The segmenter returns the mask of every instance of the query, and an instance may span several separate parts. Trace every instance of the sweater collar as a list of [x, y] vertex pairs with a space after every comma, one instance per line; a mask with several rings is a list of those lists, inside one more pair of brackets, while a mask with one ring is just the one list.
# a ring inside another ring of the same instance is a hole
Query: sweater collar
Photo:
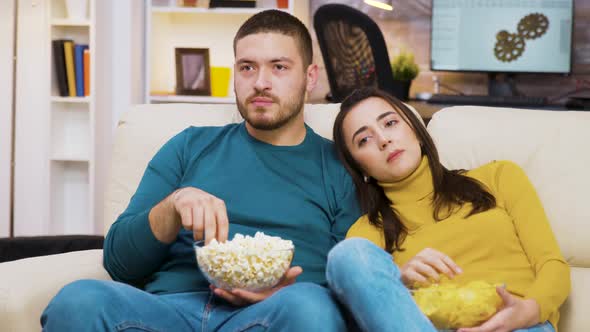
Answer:
[[384, 190], [387, 197], [395, 204], [416, 202], [430, 195], [434, 192], [432, 176], [427, 156], [423, 156], [421, 161], [417, 169], [407, 177], [399, 181], [389, 183], [377, 182]]

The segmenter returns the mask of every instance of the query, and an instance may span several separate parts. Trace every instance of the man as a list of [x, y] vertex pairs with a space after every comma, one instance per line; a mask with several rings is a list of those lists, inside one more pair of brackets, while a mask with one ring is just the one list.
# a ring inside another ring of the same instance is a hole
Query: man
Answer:
[[[188, 128], [167, 142], [150, 162], [135, 194], [126, 209], [112, 226], [105, 240], [104, 266], [116, 282], [89, 280], [78, 281], [64, 287], [48, 306], [41, 319], [44, 329], [50, 331], [142, 330], [151, 331], [345, 331], [344, 318], [325, 284], [326, 253], [342, 238], [349, 227], [360, 215], [351, 180], [337, 160], [332, 143], [320, 137], [304, 124], [302, 109], [306, 95], [316, 85], [318, 70], [312, 63], [311, 37], [305, 26], [293, 16], [278, 10], [269, 10], [253, 16], [242, 25], [234, 39], [235, 67], [235, 89], [238, 108], [246, 122], [220, 127]], [[197, 267], [192, 243], [199, 239], [224, 241], [237, 233], [253, 235], [257, 231], [291, 240], [296, 247], [292, 266], [278, 286], [267, 292], [254, 293], [241, 290], [227, 291], [209, 286]], [[142, 284], [145, 291], [129, 286]]]

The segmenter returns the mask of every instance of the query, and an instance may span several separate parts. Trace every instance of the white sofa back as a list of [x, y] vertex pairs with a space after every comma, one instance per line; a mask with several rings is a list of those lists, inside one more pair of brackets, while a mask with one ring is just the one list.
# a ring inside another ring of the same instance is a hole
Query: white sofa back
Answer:
[[[590, 177], [587, 173], [590, 166], [590, 130], [590, 113], [578, 112], [553, 112], [464, 106], [448, 108], [435, 114], [428, 127], [439, 148], [443, 163], [450, 168], [473, 168], [492, 160], [509, 159], [523, 167], [538, 191], [564, 255], [572, 267], [573, 292], [561, 313], [560, 331], [579, 331], [590, 330], [590, 315], [585, 314], [590, 305], [590, 205], [587, 192], [590, 188]], [[120, 119], [113, 150], [111, 175], [105, 199], [105, 234], [112, 223], [127, 205], [138, 184], [148, 162], [165, 141], [188, 126], [221, 125], [242, 120], [234, 105], [180, 104], [136, 105]], [[306, 105], [305, 114], [306, 122], [319, 134], [331, 140], [333, 122], [338, 110], [339, 104], [322, 104], [318, 105]]]
[[511, 160], [520, 165], [526, 172], [540, 197], [564, 256], [572, 267], [572, 294], [561, 311], [560, 331], [590, 331], [590, 318], [588, 314], [590, 306], [590, 198], [588, 192], [590, 188], [590, 112], [543, 111], [539, 110], [505, 109], [469, 106], [448, 108], [435, 114], [429, 123], [428, 128], [435, 141], [443, 163], [450, 169], [472, 169], [493, 160]]

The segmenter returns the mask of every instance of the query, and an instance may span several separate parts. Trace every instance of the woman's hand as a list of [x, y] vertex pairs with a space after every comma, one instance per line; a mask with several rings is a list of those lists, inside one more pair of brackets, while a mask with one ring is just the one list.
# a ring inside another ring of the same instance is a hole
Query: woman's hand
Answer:
[[436, 250], [429, 248], [425, 248], [401, 267], [401, 280], [406, 286], [412, 288], [417, 284], [429, 284], [431, 280], [440, 281], [440, 274], [443, 274], [451, 278], [458, 274], [462, 273], [461, 268], [448, 256]]
[[252, 292], [241, 289], [234, 289], [230, 291], [218, 288], [212, 285], [210, 287], [214, 294], [222, 298], [236, 306], [243, 306], [259, 302], [269, 297], [282, 288], [294, 284], [296, 279], [303, 271], [301, 267], [296, 266], [290, 268], [285, 274], [280, 282], [274, 287], [268, 290], [261, 292]]
[[535, 300], [531, 299], [524, 300], [511, 295], [507, 290], [502, 287], [497, 287], [497, 292], [503, 300], [504, 304], [503, 308], [499, 311], [487, 321], [478, 327], [468, 328], [461, 328], [456, 332], [508, 332], [519, 329], [531, 327], [539, 323], [539, 305]]

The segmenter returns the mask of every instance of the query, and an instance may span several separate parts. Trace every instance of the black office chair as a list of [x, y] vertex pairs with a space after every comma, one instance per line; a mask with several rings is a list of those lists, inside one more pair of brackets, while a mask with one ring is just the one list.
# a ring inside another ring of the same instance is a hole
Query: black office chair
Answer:
[[318, 8], [314, 16], [314, 26], [324, 61], [331, 91], [330, 102], [340, 102], [354, 90], [361, 87], [374, 86], [386, 91], [395, 96], [399, 96], [399, 88], [394, 81], [386, 45], [381, 31], [375, 22], [367, 15], [351, 7], [340, 4], [327, 4]]

